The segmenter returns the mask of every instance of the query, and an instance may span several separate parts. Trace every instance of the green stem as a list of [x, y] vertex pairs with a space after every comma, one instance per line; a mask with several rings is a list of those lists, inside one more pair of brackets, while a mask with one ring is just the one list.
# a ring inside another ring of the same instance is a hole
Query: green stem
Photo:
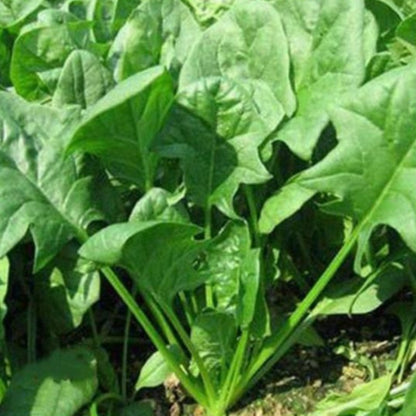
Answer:
[[194, 315], [191, 307], [185, 293], [184, 292], [180, 292], [179, 294], [179, 298], [180, 300], [189, 326], [192, 326], [194, 319]]
[[181, 323], [175, 314], [168, 305], [161, 304], [162, 309], [170, 321], [180, 337], [186, 347], [192, 356], [200, 372], [205, 388], [210, 403], [215, 403], [217, 400], [217, 396], [209, 374], [206, 367], [199, 354], [186, 331], [183, 327]]
[[219, 402], [228, 405], [229, 402], [232, 396], [232, 394], [239, 380], [244, 362], [245, 355], [249, 338], [249, 329], [244, 329], [239, 340], [236, 352], [234, 356], [225, 382], [222, 388], [221, 395]]
[[[123, 400], [127, 401], [127, 375], [128, 357], [130, 337], [130, 331], [132, 318], [132, 314], [130, 309], [127, 310], [124, 332], [124, 337], [122, 355], [122, 368], [121, 389]], [[137, 287], [138, 286], [134, 285], [132, 293], [133, 299], [134, 299], [137, 293]]]
[[140, 324], [151, 340], [167, 362], [178, 378], [184, 387], [193, 398], [203, 406], [208, 405], [204, 392], [198, 384], [185, 372], [167, 347], [164, 341], [146, 315], [139, 306], [114, 272], [108, 267], [104, 267], [102, 271], [108, 281], [123, 301]]
[[91, 306], [91, 308], [88, 309], [88, 316], [91, 328], [91, 330], [93, 338], [93, 343], [95, 347], [99, 347], [101, 344], [101, 342], [97, 327], [95, 320], [95, 319]]
[[271, 336], [260, 353], [255, 359], [248, 369], [238, 386], [235, 393], [231, 399], [232, 403], [239, 399], [246, 389], [251, 380], [259, 380], [275, 363], [281, 357], [280, 348], [293, 333], [300, 324], [310, 308], [315, 302], [331, 280], [353, 248], [360, 233], [363, 223], [361, 223], [355, 229], [349, 238], [304, 299], [298, 306], [290, 317], [286, 321], [280, 330]]
[[[204, 233], [204, 237], [206, 240], [211, 239], [212, 235], [212, 229], [211, 231], [212, 223], [212, 218], [211, 207], [209, 204], [205, 209], [205, 220]], [[205, 284], [205, 289], [206, 307], [209, 308], [214, 308], [214, 300], [213, 289], [210, 283]]]
[[253, 237], [254, 243], [256, 247], [260, 247], [261, 243], [261, 238], [258, 223], [258, 215], [257, 208], [253, 192], [252, 187], [245, 185], [244, 190], [249, 210], [250, 214], [250, 219], [253, 232]]

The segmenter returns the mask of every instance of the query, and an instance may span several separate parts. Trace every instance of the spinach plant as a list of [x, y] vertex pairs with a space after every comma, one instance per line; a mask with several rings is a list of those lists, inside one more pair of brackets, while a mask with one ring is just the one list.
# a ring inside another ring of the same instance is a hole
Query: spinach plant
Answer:
[[[188, 394], [204, 408], [207, 416], [223, 416], [297, 342], [307, 335], [320, 338], [313, 327], [317, 317], [371, 312], [412, 281], [413, 253], [416, 249], [415, 136], [416, 116], [415, 9], [412, 2], [393, 4], [376, 0], [238, 0], [221, 3], [175, 0], [57, 1], [0, 2], [0, 62], [2, 91], [0, 95], [0, 237], [1, 317], [6, 316], [5, 297], [19, 247], [34, 244], [33, 277], [39, 313], [54, 333], [79, 326], [89, 310], [96, 346], [101, 345], [90, 307], [97, 301], [100, 272], [128, 309], [123, 348], [121, 392], [95, 400], [91, 413], [106, 399], [127, 404], [127, 362], [132, 316], [137, 320], [157, 350], [142, 369], [135, 390], [159, 385], [173, 371]], [[92, 400], [99, 388], [96, 357], [86, 348], [56, 351], [47, 362], [32, 364], [14, 377], [0, 407], [0, 415], [26, 415], [45, 411], [34, 393], [50, 394], [58, 404], [52, 415], [71, 416]], [[271, 297], [286, 281], [294, 285], [294, 296], [276, 307]], [[50, 383], [32, 386], [33, 394], [23, 396], [25, 382], [38, 370]], [[387, 395], [396, 375], [405, 371], [401, 360], [392, 375], [374, 383]], [[55, 363], [64, 357], [77, 363], [77, 367], [56, 373]], [[2, 330], [3, 354], [7, 357], [7, 338]], [[411, 388], [402, 415], [408, 413]], [[342, 269], [343, 280], [332, 283]], [[352, 411], [372, 410], [368, 404]], [[60, 286], [60, 298], [51, 288]], [[63, 326], [60, 315], [70, 316]], [[9, 378], [4, 374], [4, 391]]]

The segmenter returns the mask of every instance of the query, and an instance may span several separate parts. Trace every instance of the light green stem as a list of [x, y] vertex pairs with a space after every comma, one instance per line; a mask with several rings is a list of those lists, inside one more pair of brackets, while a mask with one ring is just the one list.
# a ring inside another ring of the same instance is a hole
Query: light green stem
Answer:
[[280, 349], [301, 323], [310, 308], [315, 302], [332, 279], [354, 246], [364, 224], [362, 223], [356, 227], [354, 231], [338, 253], [304, 299], [298, 306], [292, 315], [286, 321], [280, 330], [273, 334], [248, 369], [238, 386], [231, 400], [233, 404], [239, 399], [246, 389], [248, 385], [253, 385], [275, 364], [276, 360], [280, 358]]
[[203, 406], [207, 406], [208, 404], [203, 390], [202, 390], [200, 385], [185, 372], [167, 347], [164, 341], [145, 314], [111, 268], [108, 267], [101, 269], [108, 281], [120, 297], [143, 328], [146, 333], [172, 369], [184, 387], [193, 398]]

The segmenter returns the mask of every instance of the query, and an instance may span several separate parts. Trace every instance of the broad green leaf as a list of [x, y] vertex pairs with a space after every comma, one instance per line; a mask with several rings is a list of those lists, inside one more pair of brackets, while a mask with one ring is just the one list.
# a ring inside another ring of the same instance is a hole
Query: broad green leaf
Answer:
[[160, 188], [153, 188], [145, 194], [136, 204], [130, 216], [130, 221], [148, 221], [155, 220], [179, 222], [189, 222], [189, 217], [184, 207], [175, 201], [172, 194], [165, 190]]
[[213, 381], [217, 386], [221, 382], [221, 378], [225, 375], [229, 368], [235, 350], [234, 350], [237, 333], [237, 329], [234, 318], [231, 314], [213, 311], [209, 311], [201, 314], [195, 319], [191, 329], [191, 340], [205, 365]]
[[179, 106], [175, 107], [166, 126], [155, 143], [156, 149], [162, 156], [181, 159], [185, 177], [185, 183], [188, 194], [193, 201], [206, 209], [214, 205], [230, 217], [234, 217], [233, 198], [241, 183], [251, 184], [264, 182], [269, 179], [269, 175], [259, 158], [258, 148], [270, 131], [258, 110], [252, 96], [242, 86], [228, 79], [215, 77], [201, 80], [182, 90], [177, 99]]
[[[357, 92], [356, 96], [343, 106], [333, 110], [331, 118], [336, 128], [339, 144], [319, 163], [294, 178], [287, 186], [303, 188], [311, 193], [324, 192], [332, 195], [337, 199], [324, 207], [326, 211], [333, 214], [352, 217], [359, 225], [361, 233], [358, 243], [357, 265], [360, 264], [364, 248], [374, 229], [381, 224], [387, 225], [395, 229], [412, 250], [416, 250], [416, 179], [413, 174], [415, 166], [416, 138], [413, 127], [416, 122], [416, 75], [415, 66], [411, 65], [401, 69], [394, 70], [368, 83]], [[273, 219], [273, 209], [281, 204], [286, 213], [286, 201], [278, 194], [267, 202], [262, 215], [264, 219], [263, 229], [271, 230], [278, 222]]]
[[[166, 379], [172, 372], [172, 371], [166, 361], [162, 356], [158, 350], [150, 356], [147, 360], [143, 366], [141, 370], [137, 381], [135, 387], [136, 392], [143, 388], [149, 388], [158, 386], [164, 383]], [[181, 362], [181, 354], [179, 349], [175, 346], [169, 346], [169, 350], [177, 357], [178, 362]]]
[[133, 222], [112, 225], [95, 234], [81, 247], [80, 255], [97, 263], [107, 265], [118, 265], [128, 270], [141, 289], [151, 293], [158, 301], [167, 305], [179, 291], [195, 289], [206, 280], [206, 276], [198, 274], [197, 270], [200, 257], [207, 243], [195, 241], [192, 237], [200, 232], [199, 228], [190, 224], [157, 221], [141, 222], [131, 221]]
[[396, 30], [396, 35], [399, 39], [416, 48], [416, 12], [403, 21], [399, 24]]
[[195, 44], [180, 74], [180, 90], [206, 77], [222, 77], [229, 78], [240, 83], [250, 91], [260, 113], [274, 114], [276, 121], [272, 129], [276, 127], [285, 114], [291, 115], [294, 111], [296, 104], [289, 77], [289, 61], [288, 44], [279, 15], [272, 6], [262, 0], [242, 0], [235, 3], [231, 9], [221, 17], [219, 21], [206, 30], [199, 41]]
[[61, 24], [54, 24], [50, 26], [40, 26], [24, 32], [18, 37], [14, 45], [11, 66], [11, 79], [15, 88], [17, 93], [29, 100], [35, 100], [47, 98], [52, 95], [58, 81], [61, 70], [67, 58], [71, 52], [77, 49], [88, 49], [90, 23], [79, 21], [77, 22], [64, 22]]
[[81, 323], [84, 315], [93, 304], [98, 301], [100, 292], [100, 280], [99, 273], [93, 270], [89, 270], [88, 264], [77, 258], [77, 245], [70, 245], [63, 250], [50, 266], [37, 276], [35, 282], [35, 294], [39, 312], [45, 326], [55, 334], [62, 334], [70, 331], [78, 327]]
[[380, 408], [388, 395], [392, 381], [390, 376], [384, 376], [367, 383], [357, 386], [350, 394], [342, 396], [333, 395], [325, 399], [317, 405], [317, 409], [309, 416], [343, 416], [355, 414], [361, 411], [372, 411]]
[[62, 350], [54, 352], [50, 357], [42, 361], [27, 366], [14, 375], [4, 400], [0, 406], [0, 416], [7, 416], [72, 416], [93, 398], [98, 386], [96, 371], [96, 361], [91, 351], [81, 348], [77, 348], [70, 350]]
[[8, 27], [13, 26], [21, 22], [32, 13], [36, 11], [42, 4], [44, 0], [0, 0], [0, 27]]
[[154, 180], [158, 160], [158, 156], [151, 152], [150, 148], [155, 135], [162, 126], [167, 112], [172, 104], [173, 96], [171, 79], [162, 67], [155, 67], [134, 75], [120, 83], [104, 97], [89, 109], [83, 122], [76, 131], [73, 137], [69, 148], [70, 152], [77, 150], [99, 156], [112, 174], [116, 177], [135, 184], [144, 190], [151, 187]]
[[396, 263], [390, 263], [365, 279], [361, 278], [355, 278], [348, 281], [340, 283], [329, 291], [319, 303], [313, 311], [313, 316], [324, 315], [351, 314], [365, 314], [374, 311], [403, 288], [407, 281], [407, 272], [402, 264]]
[[34, 270], [39, 270], [48, 263], [70, 239], [76, 237], [82, 240], [85, 236], [88, 225], [95, 221], [114, 218], [112, 210], [115, 206], [106, 177], [98, 175], [91, 162], [86, 169], [84, 164], [85, 159], [78, 157], [64, 157], [64, 150], [70, 134], [78, 120], [78, 114], [71, 111], [60, 111], [47, 107], [28, 103], [16, 96], [6, 93], [0, 93], [0, 258], [6, 254], [30, 231], [36, 246]]
[[76, 50], [69, 55], [62, 69], [53, 97], [53, 105], [57, 107], [61, 107], [72, 104], [78, 104], [83, 108], [87, 108], [94, 104], [108, 92], [112, 88], [113, 84], [111, 73], [104, 67], [96, 56], [89, 52], [84, 50]]
[[9, 272], [10, 266], [9, 261], [7, 257], [2, 257], [4, 258], [0, 258], [0, 341], [2, 341], [5, 335], [4, 332], [3, 322], [7, 312], [7, 306], [5, 300], [9, 285]]
[[293, 62], [298, 108], [294, 116], [277, 134], [274, 139], [280, 140], [286, 143], [295, 154], [304, 159], [310, 158], [321, 133], [329, 121], [328, 112], [332, 106], [342, 101], [344, 96], [357, 88], [364, 81], [365, 71], [364, 40], [364, 5], [362, 0], [347, 1], [341, 0], [314, 0], [306, 2], [302, 0], [289, 1], [285, 0], [275, 0], [274, 3], [281, 14], [288, 36], [291, 55]]
[[189, 9], [179, 0], [145, 0], [140, 5], [131, 15], [116, 37], [109, 53], [109, 60], [115, 71], [115, 79], [121, 80], [143, 70], [156, 65], [163, 65], [176, 75], [187, 57], [192, 46], [198, 39], [200, 35], [200, 30]]

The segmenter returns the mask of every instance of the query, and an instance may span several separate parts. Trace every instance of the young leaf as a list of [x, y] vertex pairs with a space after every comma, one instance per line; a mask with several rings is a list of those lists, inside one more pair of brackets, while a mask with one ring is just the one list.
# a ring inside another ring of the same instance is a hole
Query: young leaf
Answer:
[[261, 113], [275, 114], [278, 123], [285, 114], [291, 115], [295, 111], [296, 104], [289, 77], [289, 63], [288, 44], [279, 15], [272, 6], [262, 0], [243, 0], [235, 3], [231, 9], [221, 17], [219, 21], [204, 32], [201, 38], [195, 45], [180, 74], [180, 90], [204, 77], [225, 77], [239, 82], [251, 92], [255, 103]]
[[96, 361], [91, 351], [81, 348], [57, 351], [47, 359], [27, 366], [14, 375], [4, 400], [0, 406], [0, 416], [34, 416], [38, 415], [47, 416], [73, 416], [79, 409], [93, 398], [98, 386], [96, 371]]
[[109, 53], [109, 60], [115, 71], [115, 79], [121, 80], [150, 67], [161, 64], [169, 69], [173, 74], [177, 73], [185, 61], [193, 44], [198, 40], [201, 31], [188, 8], [179, 0], [144, 0], [140, 5], [131, 15], [116, 37]]
[[201, 80], [182, 90], [177, 99], [181, 107], [175, 107], [166, 126], [155, 143], [155, 147], [161, 155], [172, 158], [176, 157], [182, 160], [187, 191], [194, 202], [206, 209], [214, 205], [230, 217], [235, 217], [233, 198], [241, 183], [251, 184], [266, 182], [270, 176], [259, 159], [258, 148], [270, 131], [258, 110], [251, 94], [237, 82], [224, 78], [213, 77]]
[[[0, 258], [10, 250], [30, 231], [36, 244], [35, 270], [39, 270], [49, 262], [72, 237], [84, 238], [86, 227], [94, 221], [112, 218], [110, 213], [106, 214], [107, 206], [111, 208], [114, 204], [102, 205], [101, 195], [105, 193], [104, 202], [110, 201], [112, 192], [105, 180], [94, 173], [86, 173], [82, 158], [65, 158], [64, 151], [68, 138], [78, 120], [78, 113], [58, 111], [51, 108], [30, 104], [11, 94], [0, 93], [0, 120], [1, 125], [0, 148]], [[88, 169], [93, 170], [91, 164]]]
[[4, 1], [4, 0], [0, 2], [0, 27], [8, 27], [13, 26], [21, 22], [32, 13], [36, 11], [40, 7], [43, 2], [42, 0], [14, 0]]
[[115, 177], [125, 180], [137, 185], [142, 189], [150, 189], [153, 182], [158, 161], [158, 157], [149, 150], [155, 135], [161, 127], [167, 112], [172, 104], [173, 96], [171, 79], [162, 67], [155, 67], [139, 73], [121, 82], [103, 98], [90, 108], [85, 119], [76, 131], [69, 146], [69, 151], [72, 152], [76, 150], [93, 154], [99, 156], [110, 171]]
[[[147, 388], [154, 387], [161, 385], [172, 372], [171, 368], [169, 366], [166, 361], [162, 356], [159, 351], [157, 351], [149, 357], [141, 369], [139, 377], [136, 383], [135, 388], [136, 392], [143, 388]], [[170, 346], [169, 350], [175, 354], [179, 363], [181, 360], [181, 354], [179, 349], [174, 346]]]
[[341, 0], [314, 0], [307, 2], [300, 0], [291, 1], [283, 0], [275, 0], [274, 3], [282, 15], [285, 28], [288, 34], [291, 56], [293, 60], [298, 108], [295, 116], [276, 134], [276, 139], [285, 142], [300, 158], [309, 159], [322, 131], [329, 121], [328, 111], [334, 104], [338, 104], [346, 93], [356, 89], [364, 81], [365, 69], [364, 42], [364, 2], [360, 0], [345, 1]]
[[147, 221], [156, 220], [176, 222], [189, 222], [189, 217], [184, 207], [177, 203], [176, 204], [171, 201], [173, 195], [161, 188], [153, 188], [145, 194], [136, 204], [130, 216], [130, 221]]
[[199, 258], [207, 243], [195, 241], [192, 237], [200, 232], [199, 228], [191, 224], [158, 221], [140, 222], [133, 222], [112, 225], [95, 234], [82, 246], [80, 252], [81, 256], [101, 264], [122, 266], [130, 272], [142, 290], [150, 293], [160, 302], [168, 305], [179, 291], [195, 289], [206, 280], [206, 276], [197, 273], [197, 266]]
[[221, 379], [226, 373], [232, 360], [237, 332], [234, 317], [230, 314], [213, 311], [209, 311], [203, 313], [196, 318], [191, 329], [191, 340], [204, 363], [213, 381], [218, 385]]
[[94, 104], [108, 92], [112, 88], [113, 84], [111, 73], [102, 65], [97, 57], [88, 51], [82, 50], [76, 50], [69, 55], [62, 69], [53, 98], [53, 104], [57, 107], [62, 107], [69, 104], [78, 104], [83, 108], [87, 108]]
[[78, 48], [87, 49], [89, 41], [89, 35], [90, 23], [81, 21], [72, 21], [54, 25], [36, 27], [30, 30], [24, 31], [17, 39], [14, 45], [11, 66], [11, 79], [15, 88], [17, 93], [29, 100], [37, 100], [46, 98], [52, 95], [58, 81], [61, 69], [70, 53]]
[[[394, 70], [370, 82], [360, 89], [353, 100], [343, 106], [333, 110], [331, 118], [337, 130], [339, 144], [324, 160], [294, 178], [287, 186], [304, 188], [306, 192], [311, 191], [310, 196], [318, 192], [324, 192], [336, 196], [337, 200], [325, 206], [325, 210], [331, 213], [351, 217], [360, 224], [361, 233], [358, 247], [357, 264], [360, 264], [364, 248], [374, 229], [381, 224], [388, 225], [397, 230], [411, 250], [416, 250], [416, 182], [412, 171], [415, 167], [416, 138], [413, 127], [416, 122], [416, 75], [415, 66], [410, 65], [405, 68]], [[286, 209], [287, 201], [281, 198], [282, 192], [268, 200], [263, 210], [261, 221], [263, 229], [272, 229], [277, 223], [273, 218], [273, 211], [280, 205]]]

